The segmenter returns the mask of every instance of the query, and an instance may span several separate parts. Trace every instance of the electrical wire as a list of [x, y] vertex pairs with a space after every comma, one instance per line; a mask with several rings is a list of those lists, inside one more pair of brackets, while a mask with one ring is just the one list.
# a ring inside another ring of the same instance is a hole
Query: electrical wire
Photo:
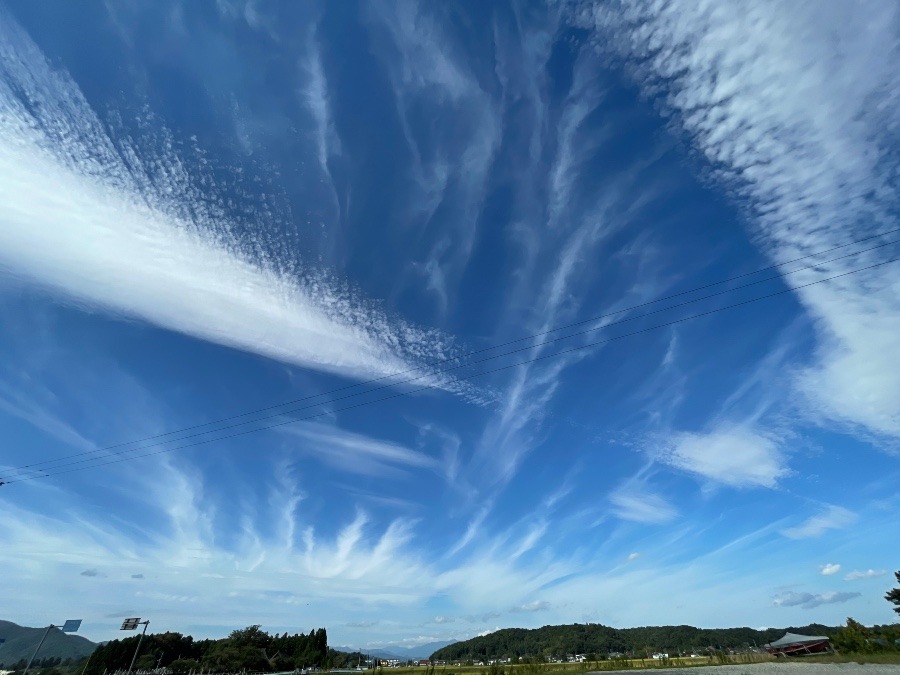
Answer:
[[[312, 408], [321, 405], [323, 401], [288, 410], [278, 410], [297, 403], [388, 380], [392, 381], [374, 388], [330, 399], [329, 403], [348, 399], [420, 380], [424, 378], [456, 370], [572, 338], [597, 330], [595, 327], [499, 354], [433, 371], [429, 371], [415, 377], [397, 381], [397, 377], [445, 363], [449, 363], [501, 348], [614, 316], [750, 276], [789, 265], [796, 262], [899, 232], [897, 229], [857, 240], [770, 266], [653, 300], [567, 324], [558, 327], [420, 366], [277, 404], [199, 424], [116, 444], [11, 468], [18, 473], [53, 464], [77, 457], [102, 454], [117, 449], [157, 440], [271, 411], [277, 411], [259, 418], [174, 438], [162, 442], [177, 442]], [[605, 328], [695, 303], [789, 275], [897, 243], [897, 239], [824, 261], [704, 296], [604, 325]]]
[[[246, 429], [218, 437], [205, 439], [174, 447], [164, 448], [141, 454], [121, 457], [83, 466], [75, 466], [94, 461], [100, 458], [86, 459], [72, 462], [39, 474], [0, 481], [0, 486], [42, 479], [172, 452], [183, 449], [225, 440], [287, 425], [390, 400], [413, 393], [435, 388], [435, 385], [427, 385], [407, 392], [400, 392], [369, 401], [365, 401], [334, 410], [324, 411], [300, 418], [294, 418], [256, 428]], [[898, 261], [898, 257], [846, 272], [753, 298], [666, 322], [609, 338], [543, 355], [458, 378], [462, 380], [466, 380], [583, 350], [618, 340], [711, 315], [730, 309], [748, 305], [819, 284], [845, 277]], [[76, 467], [58, 470], [66, 467]]]

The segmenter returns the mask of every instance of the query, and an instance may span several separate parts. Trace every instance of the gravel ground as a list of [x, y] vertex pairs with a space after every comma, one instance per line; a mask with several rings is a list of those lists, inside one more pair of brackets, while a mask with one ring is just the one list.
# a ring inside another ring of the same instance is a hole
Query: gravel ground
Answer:
[[711, 675], [900, 675], [900, 664], [875, 664], [837, 663], [833, 664], [786, 662], [768, 662], [766, 663], [722, 665], [693, 668], [682, 668], [634, 669], [622, 671], [603, 671], [597, 675], [609, 675], [609, 673], [651, 673], [655, 675]]

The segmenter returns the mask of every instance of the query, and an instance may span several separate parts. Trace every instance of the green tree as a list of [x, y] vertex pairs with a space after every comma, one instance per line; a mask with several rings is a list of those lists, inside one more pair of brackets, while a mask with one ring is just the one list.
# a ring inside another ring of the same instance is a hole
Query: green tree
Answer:
[[200, 668], [200, 663], [193, 659], [176, 659], [169, 664], [169, 669], [175, 674], [180, 675], [201, 669]]
[[839, 652], [848, 653], [863, 653], [871, 651], [870, 633], [866, 627], [852, 618], [848, 617], [845, 627], [838, 630], [833, 637], [832, 642], [834, 646]]
[[[889, 590], [885, 596], [886, 600], [895, 605], [894, 611], [900, 614], [900, 587]], [[899, 584], [900, 582], [900, 571], [894, 573], [896, 578]]]
[[250, 646], [260, 648], [265, 648], [271, 640], [271, 636], [266, 632], [262, 630], [259, 624], [246, 627], [248, 628], [234, 630], [228, 637], [229, 642], [238, 647], [245, 647]]

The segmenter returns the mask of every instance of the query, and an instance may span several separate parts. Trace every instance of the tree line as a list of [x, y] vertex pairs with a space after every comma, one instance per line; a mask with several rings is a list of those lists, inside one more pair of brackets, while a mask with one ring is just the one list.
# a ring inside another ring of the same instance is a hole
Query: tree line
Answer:
[[815, 635], [834, 633], [838, 629], [818, 624], [782, 629], [757, 630], [749, 628], [703, 629], [685, 625], [645, 627], [618, 629], [598, 624], [581, 624], [550, 626], [534, 629], [504, 629], [439, 649], [432, 655], [433, 659], [454, 661], [479, 660], [501, 658], [527, 658], [538, 659], [561, 658], [568, 655], [583, 654], [602, 659], [618, 654], [642, 657], [663, 651], [672, 655], [681, 653], [706, 652], [711, 648], [715, 650], [750, 648], [778, 639], [787, 631]]
[[[463, 661], [478, 661], [507, 658], [519, 659], [526, 658], [537, 661], [584, 653], [591, 661], [618, 655], [645, 657], [661, 652], [671, 655], [759, 647], [781, 637], [785, 632], [829, 636], [839, 652], [869, 652], [900, 649], [900, 624], [866, 627], [849, 617], [844, 627], [831, 627], [820, 624], [810, 624], [806, 626], [757, 630], [749, 628], [703, 629], [685, 625], [645, 627], [618, 629], [594, 623], [550, 626], [534, 629], [503, 629], [490, 634], [451, 644], [432, 653], [432, 660]], [[884, 597], [900, 614], [900, 587], [889, 590]], [[900, 584], [900, 570], [894, 575]]]
[[[331, 666], [339, 653], [328, 649], [326, 629], [322, 628], [312, 630], [308, 633], [271, 635], [256, 625], [233, 631], [227, 638], [196, 640], [191, 636], [175, 632], [146, 635], [141, 644], [140, 653], [135, 666], [136, 670], [166, 668], [173, 673], [205, 672], [275, 672], [302, 668]], [[140, 636], [135, 636], [102, 644], [91, 656], [83, 675], [98, 675], [128, 669]]]
[[[86, 659], [75, 659], [68, 657], [64, 659], [61, 657], [48, 657], [46, 658], [36, 658], [32, 664], [32, 669], [37, 670], [41, 669], [45, 670], [65, 668], [80, 662], [84, 662]], [[20, 659], [19, 661], [12, 663], [0, 661], [0, 668], [5, 668], [14, 671], [24, 671], [27, 664], [27, 659]]]

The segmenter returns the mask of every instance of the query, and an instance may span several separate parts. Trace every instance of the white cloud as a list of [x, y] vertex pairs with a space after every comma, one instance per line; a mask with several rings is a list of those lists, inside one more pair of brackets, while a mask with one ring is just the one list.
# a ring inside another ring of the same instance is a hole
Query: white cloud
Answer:
[[875, 578], [887, 575], [887, 570], [875, 570], [870, 568], [870, 569], [863, 571], [855, 570], [847, 574], [844, 578], [847, 581]]
[[628, 487], [616, 491], [610, 497], [614, 512], [619, 518], [640, 523], [657, 524], [669, 522], [677, 516], [677, 510], [660, 496], [640, 490], [636, 490]]
[[509, 611], [513, 613], [533, 612], [544, 611], [550, 609], [550, 603], [546, 601], [536, 601], [526, 603], [512, 607]]
[[820, 569], [822, 575], [826, 576], [830, 576], [838, 573], [841, 569], [841, 564], [828, 563], [821, 566]]
[[[812, 1], [784, 3], [762, 1], [730, 5], [711, 0], [679, 3], [648, 0], [625, 6], [574, 2], [572, 15], [580, 24], [598, 28], [596, 44], [630, 58], [632, 75], [650, 92], [664, 95], [669, 111], [710, 165], [712, 177], [739, 201], [756, 223], [771, 257], [782, 261], [893, 228], [898, 200], [892, 181], [899, 166], [894, 141], [900, 122], [900, 72], [885, 54], [895, 54], [900, 46], [896, 25], [900, 7], [889, 0], [871, 0], [850, 5]], [[892, 259], [898, 251], [894, 246], [788, 277], [821, 335], [813, 364], [800, 374], [796, 383], [815, 417], [862, 428], [872, 434], [900, 438], [900, 380], [895, 375], [894, 355], [900, 352], [900, 276], [895, 263], [806, 289], [798, 286], [820, 278]]]
[[481, 508], [469, 522], [466, 530], [456, 543], [447, 551], [447, 557], [453, 556], [468, 546], [477, 537], [480, 532], [485, 519], [490, 512], [492, 504], [489, 503]]
[[518, 558], [536, 546], [536, 545], [548, 530], [549, 523], [545, 520], [534, 524], [519, 542], [510, 556], [514, 559]]
[[328, 184], [336, 219], [340, 217], [340, 204], [328, 160], [333, 156], [341, 154], [341, 142], [333, 122], [327, 82], [322, 65], [315, 24], [313, 24], [307, 34], [306, 43], [307, 48], [305, 57], [301, 62], [301, 68], [306, 74], [306, 85], [301, 94], [304, 103], [313, 119], [315, 127], [315, 141], [316, 153], [320, 169]]
[[283, 428], [286, 433], [303, 439], [303, 443], [297, 445], [297, 449], [314, 455], [317, 459], [342, 471], [366, 475], [383, 475], [400, 469], [425, 469], [442, 474], [444, 469], [442, 461], [398, 444], [355, 433], [333, 426], [317, 423], [298, 423]]
[[[439, 206], [450, 215], [446, 220], [453, 228], [453, 237], [431, 247], [426, 261], [416, 266], [426, 271], [431, 289], [441, 302], [446, 302], [448, 286], [458, 280], [470, 257], [476, 237], [478, 218], [486, 193], [488, 175], [501, 142], [501, 111], [462, 55], [466, 52], [449, 37], [441, 23], [420, 6], [401, 2], [373, 2], [365, 4], [365, 16], [371, 22], [373, 51], [383, 62], [392, 83], [400, 124], [412, 156], [411, 178], [415, 189], [409, 192], [408, 225], [426, 231], [434, 225], [433, 220]], [[425, 139], [413, 121], [423, 114], [429, 115], [432, 133]]]
[[289, 260], [268, 261], [229, 234], [228, 218], [211, 193], [198, 193], [182, 161], [168, 150], [161, 153], [111, 138], [68, 75], [52, 70], [43, 55], [11, 18], [4, 17], [0, 53], [0, 269], [70, 299], [195, 337], [298, 365], [356, 377], [385, 374], [408, 369], [420, 357], [430, 359], [442, 356], [442, 338], [393, 321], [341, 291], [314, 270], [303, 270]]
[[708, 433], [684, 433], [675, 436], [669, 449], [661, 454], [659, 459], [672, 466], [705, 478], [734, 487], [774, 487], [779, 479], [788, 473], [783, 456], [774, 440], [751, 429], [735, 426], [723, 426]]
[[[230, 621], [243, 621], [249, 607], [269, 606], [267, 624], [290, 625], [289, 615], [299, 605], [316, 605], [336, 623], [342, 613], [363, 605], [388, 602], [398, 606], [421, 601], [430, 594], [423, 582], [434, 577], [410, 550], [413, 523], [400, 519], [384, 524], [373, 522], [363, 511], [331, 531], [322, 526], [304, 528], [301, 545], [284, 541], [279, 528], [258, 527], [246, 515], [250, 508], [240, 509], [226, 546], [209, 527], [214, 510], [196, 478], [173, 469], [149, 467], [146, 471], [122, 480], [140, 499], [140, 507], [148, 514], [166, 513], [148, 532], [121, 524], [97, 522], [76, 503], [45, 516], [0, 499], [6, 516], [0, 531], [0, 565], [11, 572], [0, 580], [0, 592], [12, 593], [12, 584], [35, 578], [45, 592], [62, 593], [63, 589], [97, 615], [108, 614], [113, 604], [141, 592], [148, 606], [156, 608], [161, 621], [192, 621], [191, 617], [204, 616], [207, 623], [227, 612]], [[134, 582], [136, 565], [152, 570], [153, 591], [139, 591]], [[180, 616], [165, 600], [189, 599], [198, 606]], [[96, 577], [105, 576], [102, 598], [96, 594]]]
[[830, 530], [843, 528], [853, 524], [857, 518], [856, 514], [842, 507], [830, 505], [822, 513], [812, 516], [798, 525], [782, 530], [783, 535], [793, 539], [801, 539], [821, 536]]
[[438, 624], [447, 624], [452, 623], [456, 620], [454, 618], [440, 615], [434, 617], [433, 623]]
[[[148, 532], [117, 520], [103, 521], [74, 494], [51, 507], [37, 499], [31, 510], [0, 495], [0, 567], [11, 572], [0, 576], [0, 596], [26, 593], [37, 598], [30, 621], [51, 610], [52, 597], [63, 592], [94, 616], [104, 616], [133, 603], [151, 610], [160, 622], [177, 630], [199, 625], [208, 626], [206, 635], [221, 636], [236, 625], [262, 621], [266, 626], [292, 626], [299, 610], [321, 617], [342, 644], [358, 644], [359, 636], [393, 638], [429, 623], [440, 625], [455, 616], [479, 630], [498, 620], [498, 607], [524, 621], [562, 622], [604, 602], [626, 608], [616, 619], [637, 626], [664, 587], [677, 589], [673, 604], [685, 603], [686, 610], [669, 608], [667, 621], [676, 621], [684, 610], [695, 622], [717, 597], [737, 597], [743, 607], [767, 588], [782, 563], [768, 559], [759, 569], [734, 573], [749, 551], [760, 550], [756, 537], [708, 558], [695, 558], [690, 564], [652, 567], [673, 550], [674, 539], [652, 535], [644, 543], [652, 549], [647, 565], [620, 565], [619, 540], [609, 555], [577, 545], [549, 557], [510, 559], [519, 539], [510, 537], [497, 546], [497, 535], [480, 537], [472, 554], [454, 561], [438, 557], [426, 529], [407, 519], [380, 520], [377, 512], [364, 512], [322, 520], [302, 503], [291, 516], [297, 522], [285, 528], [279, 522], [298, 487], [278, 484], [283, 467], [273, 465], [271, 478], [261, 477], [259, 483], [270, 486], [271, 493], [234, 500], [194, 472], [154, 463], [138, 474], [121, 474], [118, 489], [140, 496], [135, 508], [148, 515]], [[89, 568], [106, 574], [103, 594], [96, 594], [97, 580], [78, 576]], [[439, 615], [425, 613], [432, 599], [448, 605]], [[824, 595], [805, 602], [837, 602], [840, 597]], [[527, 533], [530, 523], [524, 519], [510, 530]], [[141, 583], [130, 577], [138, 570], [149, 580]], [[95, 635], [116, 628], [102, 622]], [[217, 530], [225, 519], [228, 536]], [[350, 615], [359, 626], [346, 626]], [[293, 528], [297, 538], [284, 536]], [[737, 612], [728, 621], [741, 621]]]
[[830, 591], [824, 593], [814, 594], [803, 592], [788, 592], [777, 595], [772, 603], [779, 607], [791, 607], [798, 606], [808, 610], [824, 604], [829, 604], [842, 603], [861, 596], [859, 592], [844, 592]]
[[636, 560], [640, 557], [640, 553], [636, 552], [631, 552], [627, 557], [627, 561], [630, 562]]

